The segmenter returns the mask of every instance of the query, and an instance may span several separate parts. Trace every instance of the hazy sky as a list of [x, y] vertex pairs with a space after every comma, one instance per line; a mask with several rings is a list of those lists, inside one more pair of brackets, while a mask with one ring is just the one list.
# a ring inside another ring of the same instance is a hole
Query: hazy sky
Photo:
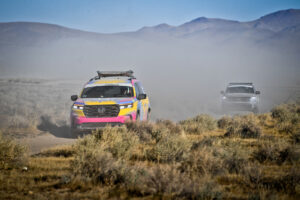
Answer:
[[300, 0], [163, 0], [84, 0], [0, 0], [0, 22], [23, 21], [29, 21], [50, 23], [57, 24], [73, 28], [90, 31], [107, 33], [112, 32], [133, 31], [145, 26], [150, 26], [162, 23], [167, 23], [171, 25], [178, 25], [202, 16], [213, 18], [222, 18], [243, 21], [249, 21], [260, 17], [271, 12], [284, 9], [295, 8], [300, 8]]

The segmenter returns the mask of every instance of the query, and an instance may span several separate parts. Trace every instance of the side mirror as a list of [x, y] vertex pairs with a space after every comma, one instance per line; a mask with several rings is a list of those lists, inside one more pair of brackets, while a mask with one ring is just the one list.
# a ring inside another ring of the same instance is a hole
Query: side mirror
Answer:
[[226, 93], [223, 91], [219, 92], [223, 95]]
[[138, 100], [142, 100], [147, 98], [147, 95], [145, 94], [139, 94], [137, 98]]
[[259, 95], [260, 93], [260, 91], [257, 91], [254, 93]]
[[78, 96], [76, 95], [72, 95], [71, 98], [72, 101], [76, 101], [78, 98]]

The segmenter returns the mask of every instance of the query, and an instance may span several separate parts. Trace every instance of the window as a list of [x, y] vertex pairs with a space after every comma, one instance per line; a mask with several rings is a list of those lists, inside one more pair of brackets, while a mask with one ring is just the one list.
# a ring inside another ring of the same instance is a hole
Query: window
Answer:
[[236, 86], [232, 87], [228, 87], [226, 91], [226, 93], [254, 93], [254, 88], [252, 87]]
[[133, 88], [128, 86], [96, 86], [94, 87], [90, 87], [84, 88], [83, 92], [82, 93], [81, 98], [109, 98], [128, 97], [133, 97]]
[[140, 94], [145, 94], [145, 93], [142, 87], [140, 82], [137, 82], [134, 84], [136, 92], [136, 96], [138, 96]]

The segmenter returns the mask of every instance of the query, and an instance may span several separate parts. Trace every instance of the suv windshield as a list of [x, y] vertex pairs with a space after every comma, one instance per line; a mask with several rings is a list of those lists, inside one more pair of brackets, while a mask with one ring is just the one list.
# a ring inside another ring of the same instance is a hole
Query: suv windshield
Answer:
[[84, 88], [84, 89], [82, 93], [81, 98], [104, 98], [123, 97], [133, 97], [133, 88], [128, 86], [94, 86], [96, 87], [92, 87]]
[[229, 87], [226, 89], [226, 93], [254, 93], [254, 88], [252, 87], [236, 86], [238, 87]]

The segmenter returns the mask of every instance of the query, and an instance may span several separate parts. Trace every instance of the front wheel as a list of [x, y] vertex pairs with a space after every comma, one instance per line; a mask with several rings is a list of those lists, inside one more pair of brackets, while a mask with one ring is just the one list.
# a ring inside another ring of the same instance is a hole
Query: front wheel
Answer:
[[136, 121], [140, 121], [140, 114], [141, 113], [137, 112], [136, 119]]
[[255, 114], [257, 114], [259, 111], [257, 107], [256, 107], [251, 111]]
[[70, 134], [69, 135], [73, 138], [78, 138], [80, 135], [81, 137], [81, 135], [80, 131], [76, 128], [76, 124], [75, 126], [73, 119], [71, 122], [70, 130]]
[[222, 114], [227, 114], [228, 112], [228, 111], [227, 107], [223, 104], [221, 106], [221, 110]]
[[151, 114], [150, 110], [148, 110], [147, 115], [147, 119], [145, 120], [149, 121], [151, 116]]
[[80, 131], [73, 127], [71, 127], [70, 130], [70, 136], [73, 138], [78, 138], [80, 135], [81, 137], [81, 135]]

